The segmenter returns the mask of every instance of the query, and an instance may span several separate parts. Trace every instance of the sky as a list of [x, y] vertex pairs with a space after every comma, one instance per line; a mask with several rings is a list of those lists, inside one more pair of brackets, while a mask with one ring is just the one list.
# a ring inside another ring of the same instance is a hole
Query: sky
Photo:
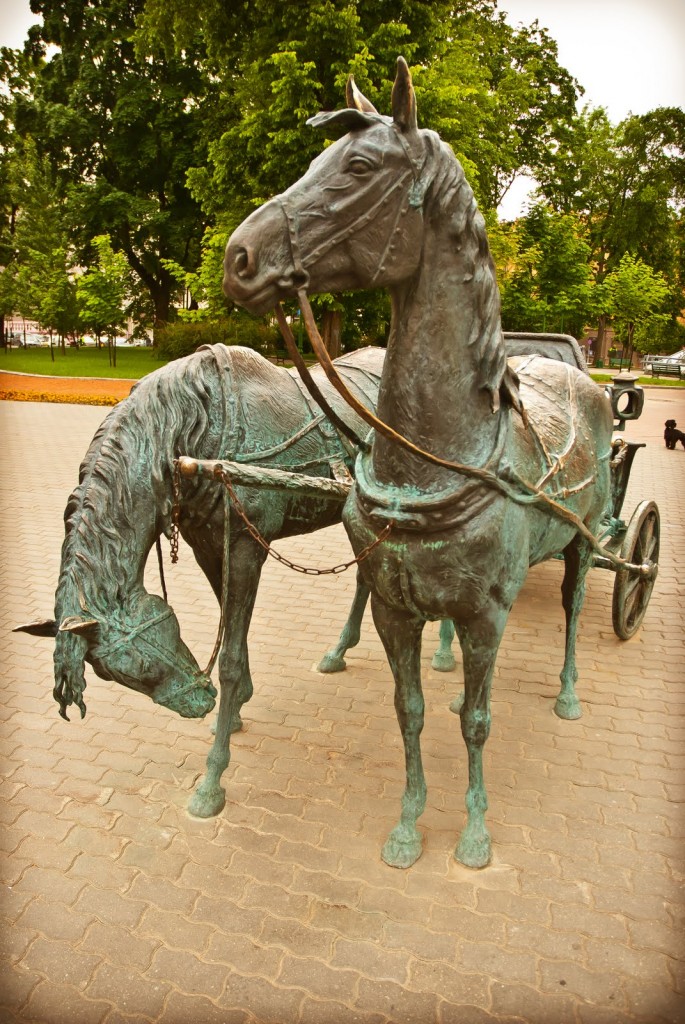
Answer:
[[[586, 89], [580, 103], [605, 107], [611, 120], [616, 124], [630, 113], [642, 114], [659, 106], [685, 107], [685, 0], [499, 0], [498, 5], [512, 25], [530, 24], [537, 18], [558, 44], [559, 61]], [[29, 8], [29, 0], [0, 0], [0, 45], [18, 47], [23, 43], [28, 27], [36, 21]], [[530, 188], [530, 181], [523, 179], [514, 185], [500, 210], [500, 215], [509, 218], [518, 214]]]

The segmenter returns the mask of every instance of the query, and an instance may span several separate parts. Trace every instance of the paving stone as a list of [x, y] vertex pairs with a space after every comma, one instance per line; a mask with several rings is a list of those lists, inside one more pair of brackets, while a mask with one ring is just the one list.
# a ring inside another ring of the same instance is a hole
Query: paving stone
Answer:
[[77, 950], [67, 941], [47, 939], [39, 936], [31, 945], [20, 963], [28, 970], [41, 972], [53, 982], [66, 984], [76, 987], [85, 985], [102, 959], [99, 955], [95, 955]]
[[163, 947], [158, 949], [146, 976], [155, 981], [168, 982], [180, 987], [186, 994], [203, 994], [215, 999], [223, 992], [226, 974], [225, 968], [221, 964], [209, 963], [185, 951], [169, 950]]
[[432, 992], [413, 992], [388, 980], [377, 984], [362, 977], [359, 984], [359, 993], [355, 1003], [355, 1008], [363, 1011], [382, 1014], [397, 1024], [424, 1024], [428, 1021], [436, 1021], [440, 999]]
[[93, 916], [79, 913], [74, 909], [69, 909], [60, 904], [52, 903], [39, 898], [34, 900], [29, 904], [19, 920], [18, 924], [25, 927], [35, 929], [48, 938], [65, 940], [77, 944], [83, 937], [88, 929], [94, 921]]
[[163, 1012], [158, 1019], [158, 1024], [184, 1024], [189, 1021], [195, 1024], [246, 1024], [252, 1017], [247, 1011], [243, 1010], [221, 1007], [202, 996], [189, 995], [174, 992], [170, 995]]
[[[341, 937], [336, 940], [333, 954], [330, 961], [332, 967], [353, 969], [369, 978], [381, 981], [394, 981], [403, 986], [407, 983], [410, 957], [406, 952], [397, 952], [385, 951], [375, 943], [354, 941]], [[325, 955], [322, 949], [320, 955]]]
[[136, 972], [107, 963], [102, 963], [98, 968], [84, 990], [84, 994], [95, 1000], [101, 999], [109, 1002], [118, 1008], [121, 1012], [132, 1015], [137, 1014], [156, 1019], [161, 1011], [167, 996], [171, 990], [171, 985], [160, 979], [147, 977]]
[[146, 904], [114, 891], [101, 889], [94, 886], [87, 885], [80, 893], [73, 907], [75, 912], [92, 915], [104, 923], [110, 923], [132, 929], [140, 920], [145, 908]]
[[329, 1024], [334, 1021], [338, 1024], [385, 1024], [386, 1018], [383, 1014], [361, 1012], [358, 1008], [352, 1008], [331, 1000], [318, 1000], [306, 997], [302, 1005], [299, 1018], [299, 1024]]
[[128, 967], [144, 971], [149, 965], [155, 951], [161, 943], [155, 938], [140, 937], [133, 935], [127, 928], [120, 928], [109, 923], [95, 921], [80, 944], [80, 949], [100, 955], [116, 966]]
[[100, 1024], [111, 1010], [111, 1004], [103, 1001], [96, 1002], [86, 998], [81, 992], [70, 986], [54, 984], [50, 981], [40, 983], [32, 992], [27, 1005], [23, 1012], [23, 1016], [32, 1021], [44, 1021], [48, 1024], [64, 1021], [70, 1024]]
[[288, 1024], [299, 1020], [299, 1012], [305, 996], [301, 989], [282, 987], [262, 977], [248, 977], [231, 970], [227, 978], [225, 991], [217, 1002], [220, 1007], [245, 1009], [262, 1024]]
[[300, 988], [319, 998], [336, 1000], [347, 1004], [353, 1002], [359, 977], [358, 972], [345, 969], [335, 969], [314, 958], [304, 958], [286, 955], [282, 961], [277, 981], [285, 987]]

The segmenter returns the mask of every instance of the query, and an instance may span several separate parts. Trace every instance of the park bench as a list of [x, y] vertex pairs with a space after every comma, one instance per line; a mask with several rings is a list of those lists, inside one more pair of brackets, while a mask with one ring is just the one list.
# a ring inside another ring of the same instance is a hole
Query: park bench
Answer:
[[651, 377], [674, 377], [680, 379], [685, 379], [685, 364], [665, 361], [653, 361], [651, 365]]

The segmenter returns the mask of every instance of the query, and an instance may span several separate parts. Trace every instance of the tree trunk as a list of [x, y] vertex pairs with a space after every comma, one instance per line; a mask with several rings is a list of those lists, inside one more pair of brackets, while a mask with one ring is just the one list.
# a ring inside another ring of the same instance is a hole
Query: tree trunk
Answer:
[[160, 282], [155, 281], [154, 285], [150, 286], [150, 292], [154, 306], [153, 344], [157, 343], [158, 335], [158, 331], [166, 326], [170, 320], [171, 292], [172, 284], [171, 280], [163, 280]]
[[603, 365], [607, 366], [606, 335], [606, 314], [599, 315], [598, 321], [595, 356], [595, 367], [597, 364], [597, 360], [601, 358]]
[[325, 310], [322, 323], [322, 339], [327, 351], [332, 359], [337, 358], [341, 353], [341, 341], [342, 315], [340, 311], [334, 310]]

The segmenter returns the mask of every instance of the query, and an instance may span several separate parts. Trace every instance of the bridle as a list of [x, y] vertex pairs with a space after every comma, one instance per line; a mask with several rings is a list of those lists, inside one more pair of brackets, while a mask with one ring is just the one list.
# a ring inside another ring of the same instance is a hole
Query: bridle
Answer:
[[108, 658], [122, 649], [131, 645], [133, 641], [140, 640], [151, 648], [159, 660], [176, 671], [186, 671], [189, 677], [188, 682], [181, 685], [168, 684], [161, 699], [157, 698], [156, 703], [167, 704], [171, 701], [186, 694], [197, 687], [207, 690], [213, 689], [208, 672], [198, 671], [183, 653], [173, 658], [150, 636], [145, 635], [155, 626], [164, 621], [173, 615], [173, 609], [169, 606], [155, 615], [140, 622], [131, 629], [121, 630], [116, 626], [110, 626], [120, 634], [117, 638], [96, 648], [95, 655], [98, 661]]

